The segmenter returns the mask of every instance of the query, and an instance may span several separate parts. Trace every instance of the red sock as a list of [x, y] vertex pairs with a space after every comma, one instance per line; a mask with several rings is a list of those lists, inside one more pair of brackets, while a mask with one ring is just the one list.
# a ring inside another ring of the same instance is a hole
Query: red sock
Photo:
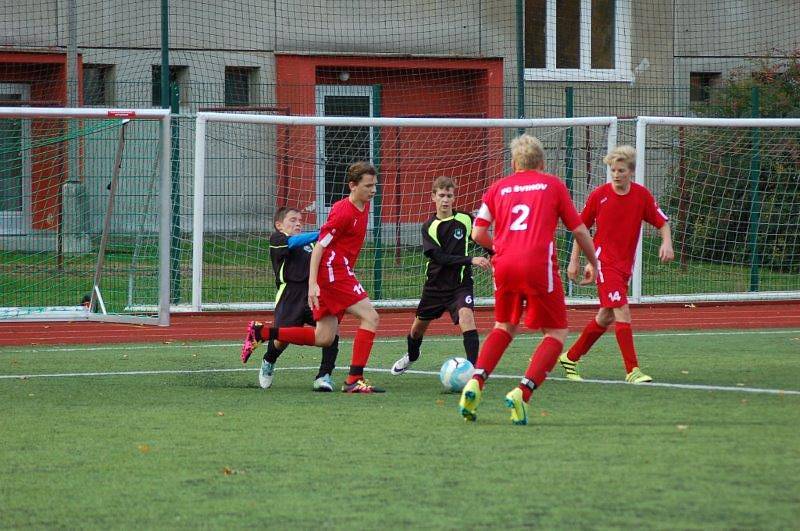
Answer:
[[[504, 330], [495, 327], [487, 336], [482, 345], [475, 367], [484, 370], [487, 378], [494, 370], [497, 364], [512, 340], [511, 335]], [[477, 379], [482, 390], [485, 382], [483, 378], [478, 377]]]
[[[563, 348], [563, 343], [550, 336], [544, 338], [532, 355], [531, 361], [525, 374], [525, 378], [533, 381], [537, 388], [541, 386], [547, 376], [554, 366]], [[523, 393], [523, 399], [527, 402], [530, 398], [532, 390], [523, 384], [519, 386]]]
[[606, 332], [607, 328], [599, 325], [595, 319], [592, 319], [586, 326], [579, 337], [570, 349], [567, 354], [568, 359], [577, 362], [583, 355], [587, 353], [596, 341]]
[[638, 362], [633, 340], [632, 330], [630, 323], [622, 322], [616, 322], [615, 329], [616, 338], [623, 358], [626, 370], [626, 373], [630, 373], [634, 367], [638, 367]]
[[350, 384], [362, 378], [363, 378], [363, 369], [367, 364], [369, 359], [375, 336], [375, 332], [370, 331], [363, 328], [358, 328], [354, 339], [350, 371], [345, 383]]
[[315, 345], [315, 329], [306, 327], [282, 327], [277, 329], [277, 338], [279, 341], [296, 345], [304, 345], [311, 346]]

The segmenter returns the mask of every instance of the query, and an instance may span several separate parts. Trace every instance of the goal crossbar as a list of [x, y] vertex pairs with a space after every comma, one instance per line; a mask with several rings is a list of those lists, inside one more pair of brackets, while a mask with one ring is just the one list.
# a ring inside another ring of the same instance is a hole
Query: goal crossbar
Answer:
[[418, 118], [384, 117], [304, 116], [268, 115], [209, 112], [199, 112], [195, 118], [198, 125], [210, 122], [286, 125], [291, 126], [343, 126], [366, 127], [406, 127], [435, 128], [440, 127], [463, 128], [518, 128], [564, 126], [616, 126], [617, 118], [612, 116], [592, 117], [524, 119], [458, 118]]

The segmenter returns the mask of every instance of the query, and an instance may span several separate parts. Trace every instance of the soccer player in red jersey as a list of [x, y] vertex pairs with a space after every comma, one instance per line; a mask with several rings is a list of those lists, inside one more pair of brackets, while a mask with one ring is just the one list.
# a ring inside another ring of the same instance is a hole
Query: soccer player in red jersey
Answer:
[[[662, 241], [659, 251], [659, 259], [665, 263], [674, 259], [670, 228], [667, 217], [647, 189], [631, 180], [635, 170], [636, 153], [633, 147], [625, 145], [614, 148], [603, 160], [610, 167], [612, 180], [594, 190], [589, 196], [581, 215], [584, 224], [590, 228], [596, 224], [594, 239], [597, 259], [597, 285], [601, 308], [595, 317], [584, 329], [578, 339], [568, 351], [559, 357], [559, 361], [568, 379], [575, 381], [583, 380], [576, 370], [577, 362], [605, 332], [610, 324], [615, 323], [616, 338], [625, 364], [626, 381], [634, 384], [651, 382], [652, 378], [640, 370], [634, 345], [631, 327], [631, 315], [627, 297], [627, 291], [643, 220], [658, 228]], [[577, 279], [580, 264], [577, 246], [573, 247], [568, 272], [569, 279]]]
[[[589, 263], [584, 274], [586, 283], [594, 280], [596, 259], [591, 237], [573, 204], [566, 186], [558, 177], [543, 172], [544, 152], [541, 142], [530, 134], [514, 138], [510, 145], [514, 173], [494, 183], [484, 194], [473, 232], [473, 240], [480, 245], [494, 250], [493, 261], [495, 289], [495, 326], [485, 339], [477, 360], [475, 373], [464, 389], [459, 403], [461, 415], [467, 420], [474, 421], [485, 381], [493, 371], [515, 334], [520, 319], [525, 311], [525, 325], [531, 329], [540, 329], [545, 336], [532, 355], [530, 363], [520, 384], [506, 395], [505, 404], [511, 411], [511, 419], [514, 424], [527, 424], [527, 404], [533, 390], [541, 385], [559, 357], [568, 332], [564, 293], [558, 269], [554, 235], [559, 218], [574, 235], [575, 240], [587, 256]], [[494, 236], [489, 235], [488, 228], [494, 223]]]
[[318, 243], [312, 251], [310, 262], [308, 300], [316, 325], [314, 329], [302, 327], [272, 327], [266, 335], [260, 323], [253, 322], [249, 323], [243, 351], [265, 340], [274, 340], [297, 345], [313, 345], [324, 347], [331, 345], [337, 335], [340, 321], [346, 312], [360, 319], [360, 325], [355, 337], [349, 374], [341, 391], [348, 393], [375, 393], [384, 391], [367, 383], [363, 376], [371, 351], [379, 321], [379, 317], [368, 297], [367, 293], [355, 276], [353, 272], [366, 235], [371, 200], [377, 190], [377, 172], [371, 164], [362, 161], [351, 164], [348, 170], [348, 183], [350, 195], [334, 204], [325, 223], [320, 229]]

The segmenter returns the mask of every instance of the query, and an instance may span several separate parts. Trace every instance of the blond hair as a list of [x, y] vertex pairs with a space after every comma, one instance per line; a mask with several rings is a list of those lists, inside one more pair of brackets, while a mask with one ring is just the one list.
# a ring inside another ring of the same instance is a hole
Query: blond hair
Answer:
[[610, 151], [603, 159], [604, 163], [610, 166], [617, 162], [621, 162], [627, 165], [630, 170], [635, 169], [636, 163], [636, 152], [633, 146], [627, 145], [619, 145]]
[[435, 194], [437, 190], [442, 190], [453, 189], [457, 188], [454, 182], [450, 177], [440, 176], [435, 179], [433, 186], [432, 192]]
[[544, 149], [541, 141], [537, 138], [528, 134], [524, 134], [513, 139], [509, 146], [511, 151], [512, 159], [516, 166], [517, 170], [534, 169], [538, 169], [543, 166], [544, 160]]

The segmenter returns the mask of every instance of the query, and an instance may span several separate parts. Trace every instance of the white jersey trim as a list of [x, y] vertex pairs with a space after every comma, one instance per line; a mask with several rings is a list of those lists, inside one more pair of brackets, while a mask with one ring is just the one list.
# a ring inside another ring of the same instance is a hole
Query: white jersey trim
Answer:
[[600, 284], [604, 283], [604, 278], [601, 265], [600, 256], [601, 251], [602, 247], [598, 247], [596, 248], [597, 270], [597, 277], [599, 281]]
[[552, 240], [549, 244], [548, 253], [547, 266], [547, 271], [548, 293], [552, 293], [554, 288], [553, 270], [552, 263], [554, 251], [554, 243]]
[[323, 247], [327, 247], [331, 242], [333, 238], [333, 236], [331, 233], [327, 233], [322, 239], [320, 239], [318, 243]]
[[329, 258], [326, 263], [326, 267], [328, 271], [329, 282], [333, 283], [335, 279], [332, 264], [334, 259], [336, 255], [335, 251], [331, 250], [331, 252]]
[[476, 218], [482, 219], [490, 223], [493, 221], [493, 217], [486, 204], [483, 202], [477, 214]]

